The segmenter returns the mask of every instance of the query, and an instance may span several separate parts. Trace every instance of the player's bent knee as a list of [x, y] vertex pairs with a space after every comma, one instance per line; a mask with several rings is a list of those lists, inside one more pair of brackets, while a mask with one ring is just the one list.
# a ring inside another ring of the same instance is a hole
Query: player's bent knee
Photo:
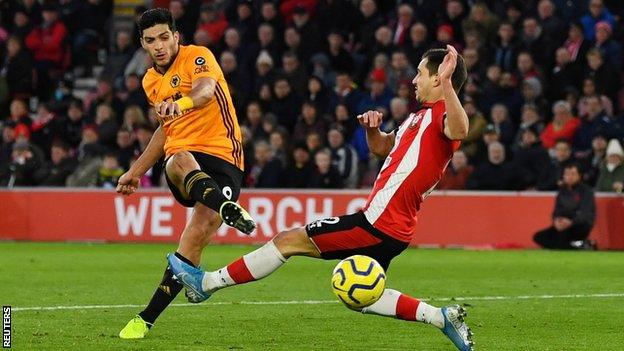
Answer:
[[297, 255], [316, 257], [320, 257], [318, 250], [310, 240], [304, 228], [292, 229], [294, 230], [280, 232], [272, 239], [275, 245], [283, 256], [286, 258]]

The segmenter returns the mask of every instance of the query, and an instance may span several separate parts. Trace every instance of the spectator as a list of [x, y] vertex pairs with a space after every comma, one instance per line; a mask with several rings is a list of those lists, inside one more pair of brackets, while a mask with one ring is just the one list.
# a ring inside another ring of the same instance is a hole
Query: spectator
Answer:
[[308, 79], [307, 74], [303, 66], [302, 67], [296, 54], [292, 52], [286, 52], [282, 57], [282, 69], [279, 74], [284, 77], [288, 79], [291, 85], [294, 89], [298, 96], [305, 96], [307, 90], [308, 84]]
[[581, 117], [581, 123], [575, 134], [574, 141], [574, 149], [580, 152], [586, 152], [590, 150], [593, 137], [598, 133], [610, 134], [611, 120], [606, 114], [601, 104], [600, 98], [594, 95], [584, 98], [583, 102], [585, 105], [586, 114]]
[[316, 167], [311, 176], [307, 187], [313, 188], [334, 189], [342, 188], [343, 184], [339, 171], [331, 164], [331, 154], [328, 150], [324, 149], [315, 153], [315, 163]]
[[399, 83], [404, 80], [411, 80], [416, 76], [416, 71], [411, 64], [407, 58], [405, 52], [401, 51], [397, 51], [392, 54], [391, 65], [390, 69], [387, 76], [388, 87], [392, 92], [396, 93]]
[[463, 105], [465, 111], [466, 111], [469, 121], [469, 128], [467, 136], [462, 141], [462, 149], [466, 155], [466, 156], [470, 158], [475, 156], [478, 150], [478, 145], [482, 138], [487, 122], [485, 118], [477, 108], [473, 100], [471, 99], [466, 99]]
[[108, 53], [104, 68], [102, 75], [108, 80], [115, 83], [113, 84], [120, 89], [123, 84], [124, 71], [128, 63], [132, 58], [134, 51], [132, 45], [132, 40], [128, 31], [121, 30], [116, 33], [115, 43], [111, 51]]
[[72, 149], [77, 147], [81, 141], [83, 131], [83, 127], [87, 124], [84, 113], [82, 101], [77, 99], [75, 99], [70, 101], [67, 112], [67, 118], [62, 118], [59, 122], [59, 134], [64, 142]]
[[569, 165], [577, 162], [573, 156], [570, 142], [564, 139], [561, 139], [556, 142], [554, 149], [554, 157], [551, 162], [546, 171], [543, 173], [544, 177], [538, 180], [537, 186], [538, 190], [556, 190], [561, 184], [561, 180], [563, 176], [564, 169]]
[[254, 83], [253, 93], [257, 95], [262, 99], [263, 99], [262, 93], [263, 94], [262, 90], [265, 86], [269, 88], [269, 97], [264, 99], [269, 100], [271, 99], [270, 85], [273, 84], [274, 76], [274, 62], [270, 55], [266, 51], [262, 51], [258, 56], [256, 63], [256, 71], [254, 75], [255, 80]]
[[135, 142], [134, 135], [130, 130], [123, 129], [119, 129], [116, 134], [116, 151], [114, 154], [118, 162], [122, 169], [128, 170], [130, 165], [130, 161], [140, 153]]
[[463, 25], [463, 29], [464, 33], [473, 32], [477, 33], [478, 38], [483, 41], [490, 41], [494, 39], [499, 25], [496, 16], [492, 14], [486, 4], [481, 2], [476, 2], [471, 8], [469, 17], [464, 20]]
[[[541, 82], [535, 77], [525, 79], [522, 83], [521, 90], [521, 96], [522, 100], [519, 105], [532, 104], [538, 107], [540, 114], [545, 114], [549, 108], [548, 107], [548, 102], [542, 96], [543, 91]], [[517, 116], [519, 114], [513, 114]]]
[[375, 33], [377, 29], [383, 25], [383, 19], [379, 12], [375, 0], [364, 0], [360, 2], [359, 8], [360, 12], [359, 25], [359, 31], [355, 33], [360, 44], [360, 50], [364, 51], [369, 48], [373, 47], [375, 42]]
[[90, 187], [96, 185], [97, 175], [102, 163], [102, 155], [106, 154], [106, 149], [98, 143], [98, 136], [97, 127], [94, 125], [86, 125], [82, 131], [82, 139], [77, 151], [78, 165], [72, 174], [67, 179], [66, 185], [70, 187]]
[[485, 75], [485, 69], [482, 64], [484, 60], [480, 60], [479, 53], [475, 48], [467, 48], [463, 51], [463, 55], [465, 62], [468, 75], [473, 81], [480, 83]]
[[282, 165], [279, 159], [273, 157], [272, 152], [268, 143], [264, 141], [260, 141], [255, 143], [254, 151], [255, 155], [255, 161], [245, 182], [248, 187], [255, 188], [276, 188], [280, 183], [280, 177], [282, 170]]
[[464, 21], [467, 16], [466, 10], [463, 2], [459, 0], [451, 0], [446, 2], [445, 12], [441, 21], [441, 22], [445, 24], [450, 25], [456, 38], [459, 40], [460, 44], [462, 44], [464, 35], [462, 26], [462, 22]]
[[246, 117], [243, 124], [248, 127], [252, 138], [254, 142], [260, 140], [268, 140], [268, 135], [262, 127], [262, 123], [263, 117], [261, 108], [257, 101], [252, 101], [247, 105], [246, 112]]
[[31, 141], [36, 145], [44, 152], [44, 156], [48, 159], [50, 158], [50, 152], [53, 141], [58, 138], [59, 122], [58, 117], [51, 110], [49, 104], [40, 104], [37, 110], [37, 113], [34, 117], [33, 123], [31, 126]]
[[616, 24], [614, 16], [611, 13], [604, 5], [603, 0], [590, 0], [588, 5], [589, 13], [585, 15], [581, 18], [581, 22], [583, 26], [584, 30], [584, 36], [589, 40], [594, 40], [596, 35], [596, 24], [602, 21], [604, 21], [611, 25], [612, 27]]
[[424, 54], [429, 48], [428, 35], [428, 30], [425, 24], [421, 22], [415, 22], [410, 29], [410, 41], [404, 48], [406, 54], [411, 65], [414, 67], [418, 66]]
[[601, 107], [604, 111], [607, 116], [614, 116], [614, 107], [612, 102], [607, 96], [598, 94], [596, 88], [595, 81], [591, 78], [586, 78], [582, 80], [582, 96], [578, 100], [577, 107], [579, 116], [583, 116], [587, 114], [588, 106], [588, 100], [589, 102], [594, 95], [599, 97]]
[[11, 175], [6, 185], [10, 188], [14, 186], [34, 186], [39, 184], [44, 178], [46, 174], [42, 171], [42, 167], [45, 160], [43, 153], [38, 147], [28, 141], [28, 138], [19, 137], [21, 138], [17, 138], [13, 146], [12, 155], [12, 162], [10, 166]]
[[305, 143], [312, 156], [313, 156], [321, 149], [325, 146], [324, 144], [323, 137], [317, 133], [315, 132], [310, 132], [306, 137]]
[[580, 124], [580, 120], [572, 115], [571, 106], [565, 101], [559, 100], [553, 104], [553, 121], [548, 124], [540, 136], [541, 141], [545, 148], [550, 149], [554, 147], [557, 140], [564, 139], [571, 142]]
[[503, 104], [498, 103], [493, 105], [490, 114], [491, 120], [494, 126], [497, 130], [500, 135], [500, 140], [506, 147], [510, 147], [513, 141], [515, 134], [514, 126], [513, 125], [509, 118], [509, 113], [507, 107]]
[[297, 143], [293, 149], [292, 154], [292, 162], [284, 171], [283, 176], [284, 186], [288, 188], [306, 188], [308, 183], [311, 178], [314, 169], [310, 161], [310, 153], [305, 143]]
[[466, 155], [462, 150], [459, 150], [454, 152], [451, 162], [450, 167], [447, 168], [442, 178], [435, 189], [440, 190], [462, 190], [466, 189], [466, 183], [471, 174], [474, 170], [473, 166], [468, 164], [468, 159]]
[[77, 161], [70, 153], [69, 147], [65, 144], [61, 142], [52, 144], [50, 153], [51, 155], [51, 160], [46, 162], [44, 168], [46, 172], [46, 175], [40, 185], [49, 186], [61, 187], [65, 186], [66, 179], [73, 173], [77, 165]]
[[580, 154], [580, 158], [582, 162], [582, 168], [585, 170], [583, 180], [588, 186], [595, 186], [598, 178], [600, 169], [604, 165], [606, 158], [606, 151], [608, 143], [608, 140], [604, 134], [596, 134], [592, 140], [592, 148], [590, 152]]
[[18, 124], [22, 124], [26, 126], [30, 130], [32, 124], [32, 120], [29, 115], [28, 108], [25, 101], [20, 99], [12, 99], [10, 106], [10, 120], [17, 125]]
[[401, 124], [408, 118], [409, 114], [408, 105], [406, 100], [399, 98], [393, 98], [390, 103], [390, 119], [383, 122], [381, 129], [386, 132], [389, 133], [398, 129]]
[[216, 10], [215, 5], [206, 3], [201, 5], [198, 25], [197, 29], [205, 32], [208, 36], [208, 46], [213, 47], [218, 44], [221, 40], [225, 31], [228, 27], [228, 22], [223, 13]]
[[31, 31], [25, 39], [26, 45], [34, 54], [35, 66], [37, 71], [38, 83], [38, 88], [37, 92], [39, 96], [46, 100], [50, 97], [53, 87], [53, 82], [58, 76], [59, 71], [63, 69], [64, 60], [66, 59], [66, 47], [65, 43], [67, 36], [67, 30], [65, 26], [58, 18], [58, 8], [52, 4], [46, 4], [42, 9], [43, 23]]
[[72, 40], [72, 57], [74, 64], [84, 69], [85, 75], [91, 75], [91, 69], [96, 60], [97, 50], [100, 45], [105, 46], [108, 38], [104, 34], [108, 32], [106, 23], [112, 12], [112, 2], [108, 1], [73, 1], [61, 8]]
[[548, 38], [552, 38], [553, 42], [558, 45], [558, 44], [562, 43], [565, 38], [565, 23], [559, 18], [555, 12], [556, 8], [552, 0], [540, 0], [537, 7], [539, 20], [544, 36]]
[[295, 28], [301, 36], [301, 50], [306, 53], [315, 53], [321, 45], [321, 38], [319, 29], [316, 23], [311, 20], [307, 9], [302, 6], [296, 6], [292, 17]]
[[586, 77], [592, 78], [595, 82], [598, 93], [606, 95], [612, 101], [617, 101], [617, 92], [619, 88], [620, 79], [618, 74], [614, 67], [607, 62], [604, 61], [604, 57], [600, 50], [595, 48], [589, 50], [586, 56], [587, 60]]
[[300, 62], [309, 62], [312, 53], [304, 50], [308, 48], [306, 46], [302, 46], [301, 40], [301, 36], [297, 29], [293, 27], [288, 27], [284, 33], [284, 39], [287, 50], [295, 53]]
[[477, 190], [522, 190], [526, 183], [526, 178], [522, 170], [518, 168], [515, 164], [508, 161], [506, 159], [504, 146], [496, 140], [488, 145], [488, 160], [479, 165], [469, 177], [466, 185], [468, 189]]
[[370, 92], [365, 95], [358, 106], [357, 113], [363, 113], [369, 110], [381, 107], [388, 111], [390, 107], [390, 101], [392, 98], [392, 92], [387, 88], [386, 83], [387, 79], [384, 71], [380, 69], [374, 69], [369, 76], [370, 84]]
[[299, 98], [293, 90], [288, 80], [283, 77], [278, 77], [273, 85], [273, 89], [275, 96], [271, 103], [271, 110], [277, 117], [278, 123], [287, 129], [289, 133], [292, 133], [297, 122], [296, 117], [300, 107], [300, 102]]
[[124, 72], [124, 77], [132, 74], [142, 77], [152, 65], [151, 60], [147, 52], [140, 46], [134, 53], [132, 57], [126, 66]]
[[600, 168], [598, 178], [596, 185], [596, 191], [621, 193], [624, 189], [624, 151], [620, 142], [616, 139], [611, 139], [608, 144], [606, 151], [606, 161]]
[[129, 130], [135, 130], [138, 126], [143, 125], [147, 123], [147, 119], [146, 119], [142, 109], [135, 105], [129, 105], [124, 112], [122, 128]]
[[552, 216], [553, 223], [550, 227], [536, 233], [532, 239], [542, 248], [553, 249], [595, 249], [595, 244], [587, 240], [594, 223], [595, 213], [595, 203], [594, 194], [590, 187], [582, 183], [582, 175], [578, 165], [570, 164], [565, 169], [562, 185], [557, 195], [554, 210]]
[[359, 175], [359, 167], [357, 154], [354, 148], [349, 144], [345, 143], [344, 132], [340, 126], [334, 125], [329, 130], [327, 134], [328, 145], [331, 153], [331, 162], [340, 175], [343, 186], [352, 189], [358, 187]]
[[[11, 31], [11, 34], [16, 37], [22, 42], [23, 42], [28, 35], [33, 29], [33, 22], [32, 22], [23, 8], [21, 8], [16, 11], [12, 17], [13, 19], [13, 27]], [[38, 2], [34, 2], [34, 3], [38, 5]]]
[[335, 82], [335, 87], [329, 98], [329, 105], [330, 111], [334, 110], [335, 106], [341, 103], [346, 104], [348, 111], [357, 111], [357, 107], [361, 102], [364, 97], [363, 93], [358, 89], [347, 72], [339, 72], [336, 77]]
[[[99, 138], [99, 142], [103, 145], [109, 149], [114, 149], [116, 141], [118, 128], [119, 128], [115, 114], [112, 109], [111, 106], [105, 103], [102, 103], [97, 106], [95, 118], [95, 124], [97, 127]], [[122, 164], [127, 165], [127, 162]]]
[[603, 57], [605, 57], [612, 66], [621, 71], [624, 58], [622, 51], [622, 45], [611, 37], [613, 32], [612, 27], [607, 21], [601, 21], [596, 24], [595, 28], [596, 35], [594, 47], [601, 51]]
[[282, 127], [278, 127], [269, 135], [269, 143], [270, 147], [273, 152], [273, 157], [279, 160], [282, 166], [286, 165], [290, 150], [289, 145], [289, 133]]
[[98, 187], [110, 189], [114, 189], [117, 185], [118, 180], [124, 172], [124, 169], [120, 167], [117, 159], [115, 155], [111, 153], [104, 156], [102, 163], [102, 165], [98, 171], [96, 185]]
[[123, 102], [115, 94], [111, 82], [105, 79], [99, 79], [95, 91], [93, 92], [85, 98], [86, 102], [86, 106], [88, 106], [88, 117], [95, 118], [97, 107], [104, 103], [109, 105], [113, 109], [114, 115], [117, 119], [117, 124], [122, 124], [123, 122], [122, 118], [125, 107]]
[[511, 71], [515, 68], [519, 47], [515, 39], [515, 35], [513, 25], [509, 22], [502, 22], [498, 29], [498, 39], [494, 48], [495, 50], [493, 54], [493, 63], [505, 71]]
[[327, 37], [328, 47], [326, 54], [329, 59], [330, 68], [336, 72], [353, 72], [354, 66], [353, 58], [345, 48], [345, 40], [342, 33], [336, 30], [332, 30]]
[[[193, 37], [196, 27], [199, 11], [199, 2], [190, 2], [186, 3], [181, 0], [171, 0], [169, 4], [169, 9], [176, 24], [176, 28], [181, 35], [181, 43], [190, 44]], [[198, 7], [195, 9], [191, 8], [193, 7]]]
[[252, 87], [247, 73], [243, 74], [244, 70], [239, 68], [236, 56], [231, 51], [222, 51], [220, 58], [220, 65], [227, 83], [236, 111], [242, 111], [247, 104]]
[[565, 47], [561, 47], [556, 50], [555, 60], [556, 62], [551, 74], [548, 95], [549, 99], [554, 100], [560, 100], [565, 98], [565, 89], [568, 87], [578, 88], [578, 84], [581, 80], [582, 74], [580, 67], [572, 62], [569, 51]]
[[526, 186], [532, 189], [536, 188], [538, 183], [547, 177], [550, 165], [550, 158], [548, 152], [541, 144], [539, 137], [539, 131], [536, 125], [532, 125], [519, 131], [521, 138], [520, 148], [516, 152], [514, 156], [514, 161], [516, 165], [525, 171], [527, 176], [527, 181]]
[[495, 142], [499, 142], [500, 138], [500, 134], [493, 124], [489, 124], [484, 128], [481, 139], [476, 146], [476, 151], [471, 157], [469, 155], [470, 163], [476, 166], [478, 166], [483, 163], [488, 159], [488, 148], [491, 143]]
[[6, 186], [7, 183], [10, 176], [10, 165], [12, 158], [13, 147], [15, 142], [15, 124], [11, 121], [7, 121], [2, 127], [2, 141], [0, 144], [0, 186]]
[[123, 92], [118, 95], [125, 106], [130, 106], [135, 105], [140, 107], [144, 112], [148, 110], [148, 105], [147, 98], [145, 92], [142, 88], [140, 79], [134, 72], [125, 76], [125, 88]]
[[522, 110], [521, 121], [518, 130], [514, 139], [514, 143], [511, 150], [516, 151], [521, 147], [522, 135], [525, 129], [532, 128], [538, 133], [538, 137], [543, 132], [544, 128], [544, 124], [540, 115], [535, 105], [528, 104], [523, 106]]
[[6, 42], [7, 51], [5, 60], [0, 69], [0, 80], [3, 76], [8, 87], [9, 99], [18, 99], [29, 98], [32, 92], [34, 63], [30, 53], [23, 47], [23, 43], [21, 39], [15, 36], [10, 36]]
[[582, 26], [580, 23], [572, 22], [569, 26], [568, 32], [568, 36], [563, 45], [568, 51], [570, 55], [571, 62], [575, 64], [580, 67], [584, 67], [586, 64], [586, 54], [589, 49], [590, 45], [589, 41], [585, 38]]
[[293, 139], [297, 142], [304, 141], [307, 134], [314, 131], [320, 135], [325, 135], [327, 129], [324, 121], [318, 114], [315, 104], [309, 101], [307, 101], [302, 104], [301, 109], [301, 114], [298, 119], [298, 121], [294, 128]]
[[328, 112], [328, 94], [322, 79], [320, 77], [312, 75], [308, 80], [307, 86], [307, 90], [305, 93], [306, 100], [310, 101], [314, 103], [319, 113], [323, 114]]
[[394, 45], [401, 47], [407, 44], [409, 35], [408, 35], [412, 22], [414, 18], [414, 11], [411, 5], [407, 4], [400, 4], [397, 10], [397, 18], [396, 22], [393, 27], [392, 32], [392, 36]]

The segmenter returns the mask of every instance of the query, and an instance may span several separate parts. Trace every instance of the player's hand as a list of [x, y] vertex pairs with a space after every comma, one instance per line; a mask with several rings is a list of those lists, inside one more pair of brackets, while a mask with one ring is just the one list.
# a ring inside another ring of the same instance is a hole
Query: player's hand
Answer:
[[364, 113], [357, 116], [358, 121], [364, 128], [370, 129], [379, 128], [383, 119], [383, 114], [377, 111], [368, 111]]
[[447, 45], [447, 49], [448, 51], [438, 69], [438, 76], [441, 81], [446, 81], [450, 82], [457, 63], [457, 58], [458, 54], [455, 48], [451, 45]]
[[139, 177], [135, 176], [127, 171], [119, 178], [118, 183], [116, 189], [117, 193], [120, 193], [124, 195], [129, 195], [135, 192], [139, 185]]
[[181, 110], [177, 103], [173, 101], [164, 101], [155, 104], [155, 108], [156, 112], [160, 117], [164, 117], [177, 116], [181, 114]]

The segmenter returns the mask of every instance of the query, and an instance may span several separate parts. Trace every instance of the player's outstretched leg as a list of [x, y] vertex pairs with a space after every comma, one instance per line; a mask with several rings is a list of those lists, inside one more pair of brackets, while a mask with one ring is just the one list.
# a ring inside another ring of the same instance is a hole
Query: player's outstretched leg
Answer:
[[458, 306], [449, 306], [441, 308], [437, 308], [417, 299], [392, 289], [385, 289], [381, 298], [371, 306], [364, 308], [361, 312], [367, 314], [373, 314], [391, 317], [408, 321], [418, 321], [436, 326], [448, 337], [459, 350], [465, 351], [469, 351], [473, 350], [472, 333], [464, 321], [466, 313], [462, 307]]
[[261, 279], [271, 274], [284, 264], [289, 257], [296, 255], [315, 257], [320, 257], [318, 250], [310, 240], [304, 228], [300, 228], [280, 233], [273, 239], [258, 249], [243, 256], [226, 266], [213, 272], [207, 272], [189, 265], [174, 255], [168, 255], [169, 264], [176, 278], [190, 291], [198, 297], [190, 302], [201, 302], [207, 299], [216, 291], [229, 286], [241, 284]]

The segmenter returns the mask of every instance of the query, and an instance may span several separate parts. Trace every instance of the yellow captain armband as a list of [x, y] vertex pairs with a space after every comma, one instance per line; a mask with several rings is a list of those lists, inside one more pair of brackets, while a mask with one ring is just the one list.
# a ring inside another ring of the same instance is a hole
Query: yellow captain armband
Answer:
[[189, 96], [185, 96], [175, 101], [179, 107], [181, 111], [185, 111], [190, 109], [194, 107], [193, 101], [191, 97]]

